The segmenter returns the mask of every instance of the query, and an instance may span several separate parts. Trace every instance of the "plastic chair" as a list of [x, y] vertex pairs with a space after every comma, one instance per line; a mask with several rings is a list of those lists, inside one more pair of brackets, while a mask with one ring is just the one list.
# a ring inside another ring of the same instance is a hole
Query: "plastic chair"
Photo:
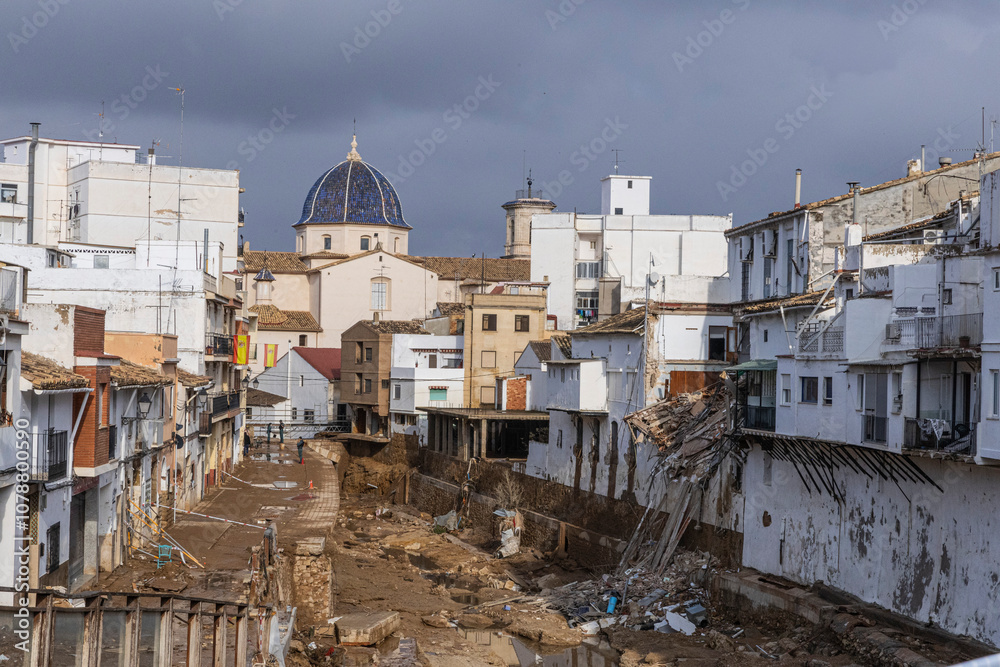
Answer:
[[157, 565], [157, 569], [160, 569], [162, 566], [171, 562], [172, 554], [172, 545], [164, 545], [162, 544], [158, 546]]

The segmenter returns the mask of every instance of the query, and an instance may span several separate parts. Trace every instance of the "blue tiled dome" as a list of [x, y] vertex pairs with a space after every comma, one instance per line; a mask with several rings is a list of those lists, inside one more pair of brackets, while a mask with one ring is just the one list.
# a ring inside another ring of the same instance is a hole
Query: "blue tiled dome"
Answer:
[[357, 152], [355, 140], [348, 158], [322, 175], [311, 188], [304, 202], [302, 214], [296, 225], [305, 224], [351, 223], [356, 224], [387, 225], [411, 229], [403, 218], [397, 194], [390, 182], [376, 169], [363, 161]]

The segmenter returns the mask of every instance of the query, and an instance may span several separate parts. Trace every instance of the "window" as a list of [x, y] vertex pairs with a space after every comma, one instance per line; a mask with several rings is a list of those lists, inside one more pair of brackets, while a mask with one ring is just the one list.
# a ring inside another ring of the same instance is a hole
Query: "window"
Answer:
[[763, 294], [763, 298], [769, 298], [772, 294], [772, 278], [773, 258], [764, 258], [764, 275]]
[[993, 290], [1000, 290], [1000, 269], [993, 269]]
[[593, 240], [589, 242], [589, 246], [590, 250], [596, 250], [597, 246], [597, 241]]
[[393, 400], [401, 400], [401, 384], [394, 384], [393, 389]]
[[306, 422], [314, 422], [314, 410], [310, 409], [304, 409], [304, 418]]
[[363, 360], [363, 351], [364, 347], [362, 342], [356, 342], [356, 362], [359, 363]]
[[633, 187], [633, 182], [632, 180], [628, 180], [627, 183], [627, 187], [628, 189], [632, 189]]
[[291, 420], [294, 421], [297, 419], [298, 413], [298, 409], [294, 407], [292, 408], [291, 409]]
[[50, 526], [47, 532], [46, 543], [46, 547], [48, 552], [47, 563], [47, 572], [51, 573], [58, 569], [60, 562], [60, 523], [56, 522]]
[[833, 405], [833, 378], [828, 376], [823, 378], [824, 382], [823, 403], [825, 405]]
[[[105, 406], [107, 402], [107, 384], [103, 383], [98, 384], [97, 393], [97, 399], [98, 421], [100, 426], [108, 426], [108, 420], [105, 411]], [[7, 409], [5, 404], [4, 409], [5, 411]]]
[[484, 368], [496, 368], [496, 351], [481, 351], [481, 366]]
[[299, 347], [303, 347], [307, 345], [307, 335], [303, 334], [299, 334]]
[[788, 295], [792, 293], [792, 287], [794, 264], [794, 260], [793, 256], [794, 252], [794, 238], [790, 238], [786, 240], [786, 286]]
[[942, 291], [942, 305], [952, 305], [952, 295], [953, 293], [951, 288], [943, 288]]
[[620, 400], [622, 397], [622, 374], [620, 370], [610, 371], [607, 372], [608, 384], [608, 389], [609, 399], [614, 400]]
[[105, 269], [109, 268], [109, 255], [105, 254], [96, 254], [94, 257], [94, 268], [99, 269]]
[[379, 311], [388, 309], [389, 295], [389, 281], [385, 278], [377, 278], [372, 280], [371, 285], [371, 309]]
[[483, 314], [482, 319], [482, 331], [497, 331], [497, 314]]
[[576, 276], [578, 279], [593, 278], [601, 278], [601, 262], [597, 261], [595, 262], [578, 262], [576, 266]]
[[304, 375], [300, 375], [299, 378], [299, 387], [303, 387], [304, 385]]
[[481, 386], [481, 395], [480, 400], [482, 405], [488, 405], [495, 404], [495, 386]]
[[390, 381], [388, 379], [384, 379], [381, 381], [381, 385], [382, 389], [389, 389], [390, 385]]
[[865, 390], [865, 378], [864, 374], [856, 374], [857, 388], [857, 399], [856, 410], [860, 411], [864, 409], [865, 402], [865, 398], [864, 394]]
[[428, 359], [428, 367], [433, 369], [437, 367], [437, 363], [438, 359], [437, 354], [429, 354]]
[[854, 297], [854, 288], [847, 288], [845, 291], [845, 300], [852, 300]]
[[443, 387], [431, 387], [429, 391], [429, 401], [447, 401], [447, 388]]
[[614, 215], [623, 215], [623, 208], [619, 207], [617, 207], [616, 206]]
[[322, 239], [323, 241], [323, 250], [330, 250], [332, 247], [332, 240], [330, 235], [323, 235]]
[[5, 183], [0, 186], [0, 200], [4, 203], [17, 203], [17, 185]]
[[577, 293], [577, 309], [598, 309], [599, 292], [595, 291], [582, 291]]
[[768, 331], [769, 330], [765, 329], [763, 331], [763, 340], [765, 343], [768, 342]]
[[996, 370], [991, 370], [992, 390], [992, 396], [990, 416], [994, 418], [1000, 418], [1000, 371]]
[[531, 329], [529, 328], [530, 316], [528, 315], [515, 315], [514, 328], [514, 332], [527, 332]]
[[364, 393], [369, 395], [372, 391], [372, 380], [368, 378], [364, 378]]
[[892, 411], [897, 414], [902, 411], [903, 394], [902, 393], [902, 375], [899, 371], [892, 374], [892, 384], [893, 406]]
[[747, 262], [741, 262], [741, 300], [746, 301], [750, 299], [750, 273], [751, 264]]
[[781, 374], [781, 401], [782, 405], [790, 405], [792, 401], [791, 378], [791, 374]]
[[726, 361], [726, 347], [727, 327], [723, 326], [709, 326], [709, 341], [708, 360]]
[[371, 237], [366, 236], [362, 236], [360, 242], [360, 248], [362, 251], [366, 251], [370, 249]]
[[246, 406], [246, 418], [248, 419], [252, 419], [253, 417], [253, 412], [252, 407], [248, 406], [247, 408]]
[[362, 375], [359, 373], [355, 375], [355, 385], [354, 389], [356, 394], [362, 393], [362, 389], [363, 385], [362, 380]]
[[399, 237], [395, 237], [393, 243], [393, 250], [394, 254], [399, 252], [400, 241]]
[[812, 376], [814, 377], [800, 377], [801, 388], [800, 403], [818, 404], [818, 377]]
[[556, 446], [561, 449], [563, 445], [563, 432], [560, 428], [557, 432]]
[[364, 360], [367, 362], [371, 362], [373, 359], [373, 347], [364, 347]]

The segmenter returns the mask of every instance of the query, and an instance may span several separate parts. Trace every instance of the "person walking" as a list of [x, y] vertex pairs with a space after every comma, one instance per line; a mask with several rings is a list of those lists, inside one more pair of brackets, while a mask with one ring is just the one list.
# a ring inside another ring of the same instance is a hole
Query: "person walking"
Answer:
[[243, 437], [243, 454], [245, 459], [248, 456], [250, 448], [251, 442], [251, 438], [248, 430], [245, 429]]
[[284, 424], [283, 420], [279, 420], [279, 433], [280, 443], [283, 444], [284, 442]]
[[267, 432], [267, 441], [268, 445], [270, 444], [272, 435], [272, 423], [268, 422], [266, 430]]
[[300, 464], [304, 464], [304, 445], [305, 447], [304, 439], [300, 437], [297, 443], [297, 447], [298, 455], [300, 462]]

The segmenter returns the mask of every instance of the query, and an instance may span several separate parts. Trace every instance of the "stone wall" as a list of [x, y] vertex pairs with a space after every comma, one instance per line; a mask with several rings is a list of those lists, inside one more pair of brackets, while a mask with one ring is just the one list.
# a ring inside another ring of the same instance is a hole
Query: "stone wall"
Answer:
[[295, 546], [292, 562], [293, 603], [297, 608], [298, 626], [302, 628], [312, 625], [325, 627], [330, 613], [332, 578], [332, 565], [330, 557], [325, 553], [326, 542], [324, 537], [301, 539]]

